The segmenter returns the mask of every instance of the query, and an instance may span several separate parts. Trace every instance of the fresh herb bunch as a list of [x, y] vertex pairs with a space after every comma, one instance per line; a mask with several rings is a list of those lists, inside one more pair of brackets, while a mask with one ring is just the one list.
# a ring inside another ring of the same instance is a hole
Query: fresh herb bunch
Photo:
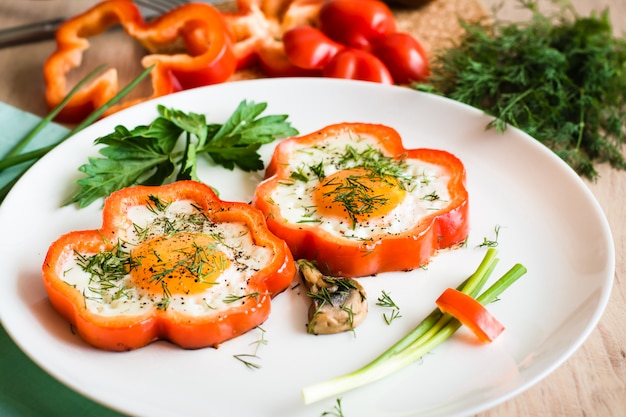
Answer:
[[[243, 100], [224, 124], [207, 123], [205, 115], [192, 112], [188, 113], [158, 105], [159, 116], [151, 124], [138, 126], [130, 130], [120, 125], [111, 133], [95, 140], [96, 145], [106, 145], [98, 151], [103, 157], [90, 157], [88, 163], [78, 168], [87, 176], [76, 181], [80, 188], [67, 204], [77, 203], [82, 209], [99, 198], [107, 196], [113, 192], [132, 185], [161, 185], [170, 180], [199, 179], [196, 172], [198, 157], [207, 157], [217, 164], [231, 170], [236, 166], [246, 171], [257, 171], [265, 168], [258, 151], [262, 145], [284, 137], [292, 136], [298, 133], [287, 120], [288, 115], [276, 115], [260, 116], [267, 107], [267, 103], [256, 103]], [[178, 147], [182, 139], [184, 145]]]
[[553, 15], [542, 14], [538, 9], [536, 0], [520, 0], [521, 6], [532, 12], [532, 18], [525, 22], [513, 23], [500, 20], [496, 17], [495, 22], [460, 22], [467, 33], [457, 44], [445, 51], [433, 61], [432, 75], [428, 84], [413, 85], [418, 89], [437, 93], [481, 109], [496, 118], [487, 127], [504, 131], [508, 124], [519, 128], [550, 148], [580, 175], [592, 179], [597, 179], [596, 162], [608, 162], [615, 168], [626, 169], [622, 146], [626, 116], [626, 39], [614, 36], [607, 11], [587, 17], [579, 16], [569, 2], [560, 2], [560, 12]]

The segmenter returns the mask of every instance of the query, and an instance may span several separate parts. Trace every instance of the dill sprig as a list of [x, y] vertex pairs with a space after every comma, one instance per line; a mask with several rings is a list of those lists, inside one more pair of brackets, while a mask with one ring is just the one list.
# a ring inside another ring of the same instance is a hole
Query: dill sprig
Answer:
[[500, 225], [496, 225], [494, 229], [495, 234], [495, 238], [493, 240], [489, 239], [486, 237], [483, 238], [483, 242], [478, 245], [478, 247], [497, 247], [498, 245], [498, 240], [499, 234], [501, 227]]
[[400, 313], [400, 307], [394, 302], [389, 294], [383, 289], [381, 296], [377, 300], [376, 305], [383, 307], [390, 308], [391, 312], [388, 314], [384, 313], [383, 318], [387, 325], [389, 325], [397, 318], [402, 317]]
[[260, 338], [250, 344], [255, 346], [254, 353], [247, 353], [237, 354], [233, 355], [234, 358], [241, 362], [250, 369], [260, 369], [261, 365], [255, 361], [261, 359], [258, 353], [260, 346], [269, 344], [265, 336], [266, 331], [261, 327], [257, 325], [257, 329], [260, 330], [261, 334]]
[[587, 17], [580, 17], [569, 2], [552, 0], [561, 7], [553, 16], [540, 13], [536, 0], [519, 0], [520, 5], [532, 13], [532, 18], [523, 22], [508, 22], [498, 19], [496, 10], [495, 22], [460, 22], [467, 33], [457, 43], [434, 59], [429, 84], [413, 85], [418, 89], [437, 93], [481, 109], [496, 118], [487, 126], [503, 132], [509, 124], [521, 129], [551, 149], [580, 175], [593, 180], [597, 179], [596, 163], [607, 162], [614, 168], [626, 169], [622, 146], [626, 116], [626, 39], [614, 36], [607, 9], [599, 14], [594, 13]]
[[342, 399], [341, 398], [337, 398], [334, 406], [332, 410], [330, 411], [326, 411], [322, 412], [321, 416], [323, 417], [328, 416], [340, 417], [344, 417], [344, 416], [341, 403]]

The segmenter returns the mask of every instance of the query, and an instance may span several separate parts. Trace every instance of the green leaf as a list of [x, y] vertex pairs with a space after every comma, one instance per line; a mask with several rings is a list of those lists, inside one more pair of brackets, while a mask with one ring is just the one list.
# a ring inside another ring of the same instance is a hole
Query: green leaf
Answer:
[[[104, 158], [89, 158], [89, 163], [82, 166], [78, 169], [88, 177], [77, 180], [77, 184], [81, 187], [80, 191], [69, 200], [68, 204], [78, 202], [80, 207], [85, 207], [100, 197], [106, 197], [112, 192], [122, 188], [138, 184], [151, 185], [161, 185], [173, 173], [175, 166], [170, 154], [176, 143], [179, 133], [178, 129], [172, 129], [172, 124], [163, 119], [158, 119], [149, 126], [140, 126], [130, 131], [122, 126], [117, 126], [112, 134], [96, 139], [95, 143], [106, 145], [98, 151]], [[154, 135], [156, 131], [160, 135], [146, 136], [146, 132]]]
[[298, 131], [292, 127], [289, 123], [285, 123], [288, 117], [287, 115], [270, 115], [255, 120], [249, 123], [246, 128], [241, 129], [240, 134], [240, 139], [239, 143], [244, 144], [253, 144], [258, 143], [263, 144], [270, 143], [277, 138], [284, 138], [294, 136], [298, 134]]
[[149, 126], [139, 126], [132, 130], [128, 136], [143, 137], [156, 143], [151, 145], [160, 150], [163, 154], [172, 152], [183, 131], [183, 129], [167, 119], [159, 117], [152, 122]]
[[225, 148], [220, 148], [213, 153], [210, 149], [207, 152], [213, 160], [216, 163], [223, 166], [227, 169], [232, 170], [236, 166], [245, 171], [258, 171], [264, 169], [264, 165], [258, 152], [261, 145], [257, 144], [249, 144], [251, 145], [229, 147]]
[[182, 111], [166, 107], [162, 105], [158, 105], [158, 112], [163, 118], [171, 122], [182, 130], [183, 130], [195, 136], [198, 140], [198, 147], [202, 147], [207, 138], [207, 125], [205, 115], [191, 112], [189, 114]]
[[[159, 117], [147, 126], [141, 125], [131, 129], [119, 125], [109, 134], [95, 140], [95, 144], [104, 145], [99, 151], [101, 158], [89, 158], [88, 163], [78, 169], [87, 176], [77, 181], [80, 189], [67, 203], [77, 203], [83, 208], [96, 200], [122, 188], [138, 184], [160, 185], [169, 180], [200, 180], [197, 174], [197, 155], [206, 155], [216, 164], [230, 170], [237, 167], [245, 171], [256, 171], [264, 169], [264, 164], [258, 151], [262, 145], [283, 137], [292, 136], [298, 133], [290, 124], [285, 115], [272, 115], [259, 117], [267, 107], [266, 103], [249, 103], [243, 100], [225, 124], [207, 124], [205, 115], [158, 106]], [[183, 137], [185, 148], [176, 147]]]
[[288, 115], [273, 115], [258, 117], [267, 107], [267, 103], [256, 103], [243, 100], [226, 122], [222, 125], [208, 125], [207, 130], [209, 137], [205, 146], [196, 150], [198, 154], [202, 152], [208, 154], [215, 163], [231, 170], [236, 166], [245, 171], [257, 171], [265, 168], [258, 151], [261, 145], [269, 143], [277, 139], [293, 136], [299, 133], [287, 121]]
[[288, 116], [284, 115], [273, 115], [257, 118], [267, 107], [267, 103], [256, 103], [243, 100], [232, 115], [213, 135], [207, 145], [211, 147], [256, 144], [264, 144], [269, 143], [276, 139], [280, 139], [298, 134], [298, 131], [291, 126], [287, 121]]
[[[235, 111], [211, 139], [212, 143], [212, 146], [221, 146], [222, 143], [233, 143], [233, 138], [237, 138], [241, 135], [241, 131], [247, 130], [249, 123], [253, 122], [255, 118], [261, 114], [265, 109], [267, 105], [266, 103], [260, 103], [248, 102], [244, 99], [239, 105]], [[235, 141], [238, 142], [239, 138]]]
[[[78, 170], [88, 176], [80, 179], [76, 183], [82, 188], [70, 200], [67, 204], [78, 203], [80, 208], [84, 208], [100, 198], [105, 197], [118, 190], [135, 184], [160, 185], [172, 173], [174, 166], [168, 156], [161, 156], [157, 159], [125, 159], [89, 158], [89, 163], [81, 166]], [[152, 175], [148, 175], [144, 181], [140, 182], [139, 179], [153, 169]]]

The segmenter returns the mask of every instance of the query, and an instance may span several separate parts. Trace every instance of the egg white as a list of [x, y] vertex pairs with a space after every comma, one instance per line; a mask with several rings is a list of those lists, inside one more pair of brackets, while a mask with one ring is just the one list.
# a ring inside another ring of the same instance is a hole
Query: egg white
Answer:
[[[167, 308], [193, 315], [203, 315], [209, 312], [218, 314], [221, 310], [231, 308], [241, 302], [226, 301], [226, 296], [243, 299], [251, 293], [248, 282], [251, 277], [271, 261], [271, 249], [254, 244], [248, 226], [242, 223], [213, 223], [200, 214], [190, 201], [175, 201], [162, 210], [154, 210], [142, 205], [131, 207], [128, 213], [129, 222], [120, 234], [120, 247], [128, 252], [138, 244], [154, 237], [166, 234], [169, 228], [175, 227], [177, 231], [204, 233], [219, 237], [217, 249], [223, 252], [230, 261], [229, 267], [216, 278], [216, 284], [199, 293], [185, 295], [171, 294]], [[61, 266], [63, 280], [83, 294], [86, 307], [91, 311], [103, 316], [126, 315], [140, 315], [153, 308], [164, 297], [160, 294], [146, 295], [136, 291], [130, 274], [118, 280], [104, 280], [84, 270], [76, 254], [67, 253]], [[81, 254], [87, 257], [95, 254]]]
[[[413, 159], [406, 159], [406, 163], [401, 165], [401, 175], [406, 186], [407, 191], [402, 201], [387, 214], [353, 224], [353, 222], [333, 216], [323, 216], [317, 213], [312, 191], [320, 184], [320, 179], [314, 175], [308, 175], [308, 180], [304, 181], [292, 178], [275, 188], [270, 198], [279, 208], [280, 214], [287, 222], [314, 225], [336, 236], [358, 240], [377, 238], [402, 233], [415, 227], [423, 217], [448, 205], [450, 198], [447, 186], [450, 178], [440, 166]], [[372, 148], [378, 149], [378, 141], [374, 136], [362, 135], [356, 137], [349, 131], [337, 136], [328, 137], [312, 147], [297, 143], [291, 143], [289, 166], [287, 168], [287, 176], [294, 172], [299, 173], [308, 172], [312, 166], [322, 163], [324, 167], [324, 175], [327, 177], [343, 169], [354, 167], [355, 164], [345, 160], [346, 149], [350, 148], [359, 153]], [[427, 198], [435, 194], [438, 198]]]

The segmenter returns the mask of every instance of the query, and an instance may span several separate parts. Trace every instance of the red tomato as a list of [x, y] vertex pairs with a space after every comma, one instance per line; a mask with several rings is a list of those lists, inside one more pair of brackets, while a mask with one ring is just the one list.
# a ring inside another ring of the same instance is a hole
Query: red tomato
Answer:
[[261, 48], [258, 48], [257, 53], [259, 64], [264, 73], [271, 77], [297, 77], [320, 76], [322, 71], [298, 67], [289, 60], [286, 54], [282, 43], [271, 39], [264, 42]]
[[356, 49], [349, 48], [341, 51], [334, 56], [325, 67], [322, 74], [327, 77], [351, 79], [376, 82], [387, 84], [394, 84], [393, 79], [389, 71], [379, 59], [370, 53]]
[[323, 69], [326, 64], [341, 50], [345, 47], [331, 39], [318, 29], [308, 26], [301, 26], [292, 29], [286, 32], [283, 37], [284, 48], [287, 56], [291, 63], [301, 68], [310, 69]]
[[393, 33], [396, 29], [396, 22], [393, 13], [385, 3], [377, 0], [329, 0], [320, 10], [319, 17], [320, 29], [332, 39], [347, 46], [363, 49], [368, 49], [372, 40], [382, 35]]
[[421, 44], [411, 35], [404, 33], [392, 33], [379, 38], [373, 43], [371, 52], [379, 58], [386, 66], [392, 75], [395, 82], [399, 84], [406, 84], [415, 81], [421, 81], [430, 75], [427, 56]]

